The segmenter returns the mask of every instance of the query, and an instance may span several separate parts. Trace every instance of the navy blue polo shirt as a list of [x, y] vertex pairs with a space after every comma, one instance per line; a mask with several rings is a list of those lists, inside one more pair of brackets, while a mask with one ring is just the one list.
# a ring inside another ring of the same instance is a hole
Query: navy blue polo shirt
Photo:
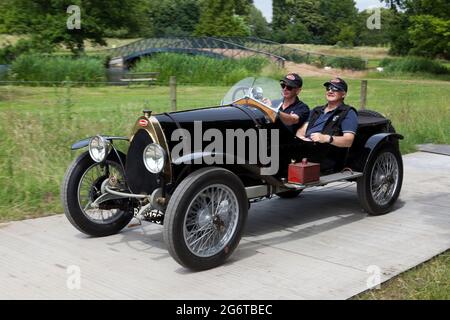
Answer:
[[[321, 113], [319, 117], [315, 123], [313, 127], [309, 126], [305, 135], [305, 137], [309, 137], [313, 133], [319, 132], [319, 134], [323, 130], [326, 123], [329, 118], [333, 116], [337, 108], [333, 110], [326, 113], [325, 112], [326, 105], [321, 109]], [[346, 116], [343, 120], [341, 124], [341, 128], [343, 133], [349, 132], [350, 133], [356, 134], [358, 123], [357, 115], [354, 110], [350, 110]], [[310, 118], [309, 116], [308, 122], [310, 122]]]
[[296, 96], [296, 100], [293, 103], [283, 110], [282, 107], [282, 100], [277, 102], [279, 107], [278, 108], [280, 111], [289, 114], [293, 113], [297, 115], [299, 118], [299, 122], [293, 125], [285, 125], [286, 128], [295, 135], [298, 129], [309, 119], [309, 115], [310, 111], [308, 106], [297, 97]]

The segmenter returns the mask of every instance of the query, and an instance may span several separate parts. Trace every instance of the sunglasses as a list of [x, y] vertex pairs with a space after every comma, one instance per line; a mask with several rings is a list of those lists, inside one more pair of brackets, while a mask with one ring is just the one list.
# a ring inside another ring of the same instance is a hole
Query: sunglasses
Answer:
[[326, 89], [326, 91], [330, 91], [331, 90], [333, 92], [338, 92], [342, 91], [342, 90], [334, 86], [327, 86]]
[[290, 86], [289, 86], [285, 84], [281, 84], [281, 88], [284, 89], [285, 89], [289, 91], [293, 90], [295, 88]]

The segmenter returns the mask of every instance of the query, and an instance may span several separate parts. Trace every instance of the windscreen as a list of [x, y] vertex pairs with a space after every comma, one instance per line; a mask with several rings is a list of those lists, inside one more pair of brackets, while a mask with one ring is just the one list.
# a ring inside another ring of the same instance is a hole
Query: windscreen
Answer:
[[278, 106], [279, 102], [282, 100], [281, 89], [278, 81], [274, 80], [274, 79], [262, 77], [260, 78], [249, 77], [242, 80], [236, 83], [227, 93], [222, 101], [221, 105], [227, 105], [231, 104], [236, 101], [243, 98], [249, 98], [257, 100], [274, 109]]

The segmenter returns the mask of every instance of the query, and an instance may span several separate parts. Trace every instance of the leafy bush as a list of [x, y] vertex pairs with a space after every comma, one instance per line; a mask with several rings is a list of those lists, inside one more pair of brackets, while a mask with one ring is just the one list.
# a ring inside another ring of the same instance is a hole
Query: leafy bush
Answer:
[[256, 76], [260, 75], [264, 67], [269, 64], [269, 61], [263, 58], [259, 58], [253, 57], [237, 59], [219, 59], [202, 56], [194, 56], [183, 54], [165, 53], [161, 53], [149, 57], [145, 57], [140, 60], [133, 69], [133, 72], [159, 72], [158, 81], [165, 84], [168, 83], [170, 76], [176, 76], [179, 83], [218, 85], [230, 85], [243, 78], [250, 76]]
[[302, 54], [294, 52], [290, 52], [292, 53], [287, 53], [283, 55], [284, 58], [290, 61], [292, 61], [296, 63], [309, 63], [311, 62], [311, 58], [309, 54]]
[[53, 57], [34, 54], [26, 54], [19, 56], [12, 64], [9, 74], [10, 80], [33, 82], [32, 84], [44, 85], [53, 84], [47, 82], [61, 82], [65, 81], [82, 82], [97, 82], [106, 80], [105, 72], [105, 68], [102, 60], [96, 58], [86, 57], [79, 58], [65, 57]]
[[411, 57], [413, 56], [396, 59], [392, 59], [386, 58], [380, 62], [380, 66], [384, 67], [386, 72], [399, 73], [429, 73], [439, 75], [445, 75], [450, 74], [450, 70], [439, 62], [425, 58], [419, 57]]
[[45, 41], [39, 41], [33, 38], [29, 39], [20, 39], [16, 44], [12, 45], [13, 44], [8, 44], [2, 48], [0, 48], [0, 64], [9, 64], [11, 63], [22, 54], [41, 53], [41, 54], [46, 53], [52, 53], [54, 44], [52, 45]]
[[332, 67], [337, 68], [345, 69], [358, 70], [362, 70], [366, 69], [366, 61], [360, 58], [356, 57], [326, 57], [325, 60], [325, 64]]

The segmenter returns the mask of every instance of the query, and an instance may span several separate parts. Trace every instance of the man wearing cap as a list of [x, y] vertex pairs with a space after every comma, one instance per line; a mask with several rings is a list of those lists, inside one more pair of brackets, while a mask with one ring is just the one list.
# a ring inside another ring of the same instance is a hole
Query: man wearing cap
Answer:
[[282, 91], [283, 100], [277, 106], [278, 110], [277, 117], [294, 136], [297, 131], [305, 122], [309, 116], [309, 107], [297, 97], [302, 90], [303, 80], [297, 73], [290, 73], [280, 80]]
[[354, 108], [344, 103], [345, 98], [348, 90], [348, 85], [342, 78], [335, 78], [325, 83], [327, 104], [323, 106], [318, 106], [312, 110], [308, 120], [297, 132], [296, 136], [305, 141], [311, 141], [322, 144], [328, 144], [336, 147], [345, 148], [351, 147], [358, 127], [357, 112]]

